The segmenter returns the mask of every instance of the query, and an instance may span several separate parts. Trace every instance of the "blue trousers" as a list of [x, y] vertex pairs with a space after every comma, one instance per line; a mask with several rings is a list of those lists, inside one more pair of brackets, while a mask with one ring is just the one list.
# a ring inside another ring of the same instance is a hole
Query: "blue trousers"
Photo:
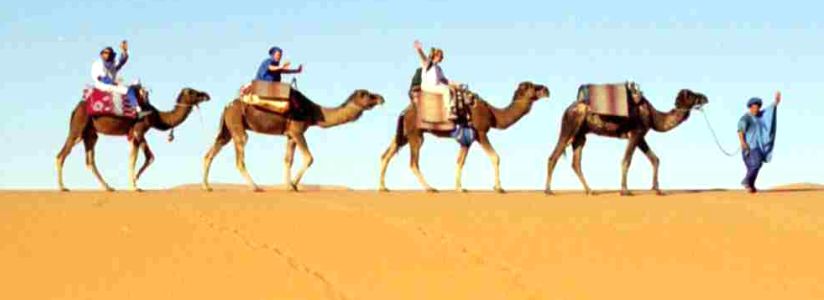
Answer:
[[745, 187], [755, 188], [755, 182], [758, 175], [763, 164], [764, 160], [764, 155], [760, 149], [751, 149], [748, 153], [742, 154], [743, 160], [747, 169], [746, 175], [742, 181], [742, 185], [747, 186]]

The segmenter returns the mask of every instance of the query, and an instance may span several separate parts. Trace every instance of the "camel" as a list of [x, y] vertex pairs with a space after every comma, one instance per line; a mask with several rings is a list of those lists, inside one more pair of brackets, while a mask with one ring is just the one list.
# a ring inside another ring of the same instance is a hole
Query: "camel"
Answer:
[[[475, 129], [477, 135], [476, 139], [491, 160], [494, 170], [494, 191], [504, 193], [500, 183], [499, 167], [500, 159], [489, 141], [488, 134], [490, 128], [505, 130], [514, 124], [529, 112], [534, 102], [542, 98], [549, 97], [549, 89], [545, 86], [528, 82], [521, 82], [514, 93], [512, 101], [507, 107], [502, 109], [494, 107], [487, 102], [473, 94], [476, 98], [471, 109], [471, 121], [469, 125]], [[404, 145], [410, 144], [410, 167], [422, 187], [428, 192], [438, 192], [426, 182], [419, 168], [419, 153], [424, 141], [423, 134], [428, 133], [441, 138], [450, 137], [450, 131], [425, 130], [417, 127], [417, 111], [411, 103], [401, 114], [397, 121], [396, 135], [381, 157], [381, 165], [379, 190], [384, 192], [388, 191], [385, 185], [385, 175], [387, 167], [391, 160]], [[462, 171], [470, 146], [461, 146], [458, 156], [455, 181], [456, 191], [461, 192], [467, 192], [462, 187]]]
[[[290, 103], [297, 103], [297, 107], [293, 107], [287, 114], [273, 113], [245, 103], [240, 100], [236, 99], [227, 105], [221, 117], [219, 132], [213, 145], [204, 158], [202, 188], [207, 191], [213, 191], [208, 181], [210, 166], [214, 158], [219, 152], [230, 140], [234, 141], [237, 168], [251, 189], [256, 192], [264, 191], [252, 179], [245, 166], [245, 152], [244, 148], [248, 138], [246, 130], [269, 135], [282, 135], [287, 138], [286, 147], [284, 173], [284, 183], [290, 191], [297, 191], [300, 182], [306, 171], [312, 164], [314, 160], [304, 136], [305, 132], [312, 126], [327, 128], [353, 122], [359, 119], [363, 112], [384, 103], [384, 97], [365, 90], [355, 90], [339, 107], [333, 108], [323, 107], [313, 102], [300, 92], [293, 89], [290, 93]], [[296, 146], [301, 151], [303, 158], [303, 164], [296, 177], [292, 179], [291, 170]]]
[[627, 196], [631, 195], [627, 187], [627, 175], [635, 148], [640, 148], [653, 166], [652, 190], [659, 195], [664, 195], [659, 188], [658, 177], [659, 159], [650, 148], [645, 139], [645, 135], [651, 130], [662, 132], [666, 132], [671, 130], [687, 120], [692, 109], [697, 109], [708, 103], [707, 96], [685, 89], [679, 92], [675, 101], [675, 108], [666, 113], [657, 111], [647, 99], [643, 97], [635, 108], [637, 111], [629, 117], [621, 117], [597, 115], [591, 112], [588, 105], [580, 101], [572, 103], [564, 113], [560, 134], [556, 147], [549, 157], [548, 162], [545, 193], [552, 194], [551, 188], [552, 174], [558, 159], [564, 152], [567, 146], [572, 145], [573, 151], [573, 158], [572, 167], [583, 186], [586, 194], [593, 193], [585, 179], [581, 170], [582, 151], [586, 141], [586, 135], [589, 133], [612, 138], [628, 139], [628, 142], [622, 163], [621, 195]]
[[[56, 164], [58, 176], [58, 186], [61, 191], [68, 191], [63, 182], [63, 165], [72, 148], [81, 141], [84, 143], [86, 154], [86, 165], [92, 172], [103, 189], [110, 192], [114, 190], [102, 177], [95, 164], [95, 145], [99, 134], [115, 136], [129, 136], [130, 147], [129, 170], [130, 188], [134, 191], [141, 191], [137, 186], [137, 180], [154, 160], [154, 156], [147, 143], [144, 135], [152, 128], [164, 131], [172, 129], [185, 121], [194, 106], [209, 99], [209, 94], [189, 88], [184, 88], [180, 91], [173, 111], [160, 112], [148, 102], [148, 94], [147, 90], [138, 85], [138, 97], [141, 109], [152, 113], [137, 119], [109, 116], [92, 117], [87, 114], [85, 101], [80, 101], [71, 114], [69, 134], [56, 159]], [[142, 150], [145, 157], [144, 163], [135, 175], [138, 148]]]

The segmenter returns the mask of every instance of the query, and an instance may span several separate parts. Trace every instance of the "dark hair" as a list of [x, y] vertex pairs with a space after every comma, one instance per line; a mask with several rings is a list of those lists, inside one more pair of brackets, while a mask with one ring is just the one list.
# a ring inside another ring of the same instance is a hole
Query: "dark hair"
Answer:
[[268, 52], [270, 56], [274, 54], [276, 52], [281, 52], [282, 54], [283, 50], [282, 49], [276, 46], [274, 46], [270, 48]]
[[112, 47], [106, 47], [100, 51], [100, 55], [101, 55], [105, 52], [109, 52], [110, 54], [108, 61], [109, 62], [113, 61], [116, 55], [116, 53]]

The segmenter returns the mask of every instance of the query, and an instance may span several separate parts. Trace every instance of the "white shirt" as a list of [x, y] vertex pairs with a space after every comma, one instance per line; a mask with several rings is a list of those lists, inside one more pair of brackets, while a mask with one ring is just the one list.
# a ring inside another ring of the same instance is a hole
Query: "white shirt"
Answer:
[[428, 60], [422, 67], [422, 74], [421, 78], [422, 82], [422, 85], [428, 85], [432, 86], [439, 85], [447, 85], [448, 81], [444, 75], [442, 69], [438, 64], [434, 64], [427, 70], [426, 68], [429, 63]]

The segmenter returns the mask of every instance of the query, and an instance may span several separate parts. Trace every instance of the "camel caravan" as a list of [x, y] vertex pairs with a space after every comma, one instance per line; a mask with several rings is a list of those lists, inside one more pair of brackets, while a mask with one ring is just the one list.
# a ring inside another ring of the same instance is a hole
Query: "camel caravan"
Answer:
[[[476, 141], [491, 160], [494, 174], [493, 191], [504, 192], [500, 178], [500, 159], [488, 136], [490, 129], [506, 130], [528, 114], [534, 104], [550, 97], [549, 87], [524, 80], [516, 86], [509, 106], [496, 108], [465, 84], [447, 78], [440, 65], [444, 58], [444, 51], [435, 47], [425, 54], [421, 42], [415, 41], [414, 48], [420, 62], [408, 90], [409, 105], [397, 117], [395, 134], [380, 158], [379, 191], [387, 191], [385, 175], [392, 158], [407, 144], [410, 150], [410, 168], [422, 188], [429, 192], [438, 191], [427, 183], [419, 167], [420, 153], [425, 133], [440, 138], [452, 138], [460, 145], [455, 173], [455, 191], [466, 192], [462, 185], [462, 171], [470, 148]], [[290, 83], [282, 82], [282, 75], [302, 73], [303, 66], [292, 69], [290, 62], [282, 60], [283, 50], [273, 46], [259, 67], [254, 79], [241, 87], [236, 97], [225, 106], [221, 115], [217, 136], [203, 158], [202, 187], [204, 191], [213, 191], [209, 181], [209, 172], [213, 160], [230, 140], [234, 144], [236, 167], [251, 190], [262, 191], [246, 169], [244, 149], [248, 139], [247, 131], [286, 137], [283, 178], [287, 190], [298, 191], [302, 177], [315, 160], [304, 135], [310, 127], [328, 128], [357, 121], [362, 115], [385, 102], [382, 95], [363, 89], [355, 89], [338, 107], [325, 107], [310, 99], [298, 89], [294, 80]], [[127, 136], [131, 149], [129, 156], [129, 181], [131, 190], [140, 191], [136, 182], [155, 160], [145, 137], [146, 133], [153, 129], [164, 131], [171, 130], [185, 121], [195, 106], [210, 100], [209, 94], [190, 88], [181, 88], [172, 111], [160, 111], [151, 104], [148, 90], [138, 82], [126, 85], [117, 75], [128, 59], [128, 44], [124, 41], [120, 46], [122, 54], [119, 58], [112, 48], [104, 48], [92, 66], [92, 83], [84, 92], [81, 100], [72, 111], [68, 136], [56, 159], [58, 187], [62, 191], [68, 191], [63, 182], [63, 165], [73, 146], [82, 142], [85, 148], [86, 164], [104, 190], [113, 191], [100, 174], [95, 163], [95, 145], [99, 135]], [[660, 195], [658, 179], [659, 160], [644, 137], [650, 131], [667, 132], [685, 122], [693, 111], [707, 104], [707, 96], [684, 88], [676, 94], [674, 108], [666, 112], [658, 111], [648, 100], [638, 85], [630, 81], [612, 84], [585, 84], [578, 87], [578, 96], [561, 115], [561, 128], [555, 148], [549, 155], [547, 163], [545, 193], [552, 194], [552, 175], [558, 160], [569, 146], [573, 149], [572, 167], [587, 194], [593, 193], [581, 170], [582, 152], [589, 134], [628, 140], [621, 167], [621, 195], [630, 195], [627, 185], [627, 175], [634, 151], [639, 148], [647, 157], [653, 167], [652, 190]], [[760, 111], [761, 100], [748, 102], [752, 117], [744, 116], [739, 124], [743, 152], [748, 168], [756, 163], [749, 155], [761, 145], [768, 145], [771, 150], [775, 130], [774, 119], [762, 120], [766, 115], [774, 115], [774, 110]], [[302, 154], [303, 163], [293, 177], [292, 168], [296, 148]], [[754, 193], [754, 175], [749, 173], [743, 184]], [[759, 152], [758, 166], [769, 158], [769, 151]], [[145, 157], [142, 165], [136, 172], [136, 164], [139, 151]], [[749, 143], [759, 139], [766, 141], [759, 144]], [[775, 104], [781, 101], [778, 93]]]

